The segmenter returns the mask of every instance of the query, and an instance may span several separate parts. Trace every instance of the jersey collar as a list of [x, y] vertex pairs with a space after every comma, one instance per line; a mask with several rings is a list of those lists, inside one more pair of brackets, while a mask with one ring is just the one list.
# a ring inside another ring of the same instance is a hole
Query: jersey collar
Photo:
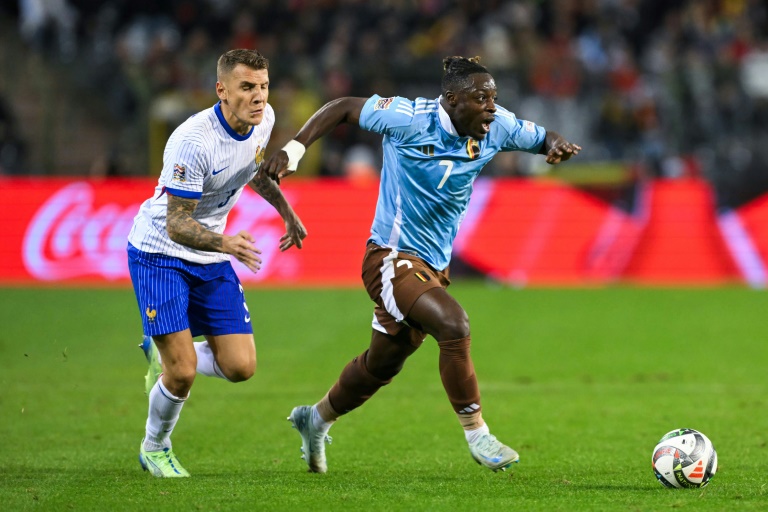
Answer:
[[442, 95], [437, 98], [438, 108], [438, 115], [441, 127], [450, 135], [456, 137], [460, 137], [451, 120], [448, 114], [443, 107], [441, 103]]
[[248, 133], [244, 135], [240, 135], [235, 131], [231, 127], [226, 120], [221, 110], [221, 100], [214, 105], [214, 110], [219, 121], [222, 126], [229, 136], [234, 139], [238, 141], [244, 141], [248, 139], [254, 131], [254, 127], [252, 126]]

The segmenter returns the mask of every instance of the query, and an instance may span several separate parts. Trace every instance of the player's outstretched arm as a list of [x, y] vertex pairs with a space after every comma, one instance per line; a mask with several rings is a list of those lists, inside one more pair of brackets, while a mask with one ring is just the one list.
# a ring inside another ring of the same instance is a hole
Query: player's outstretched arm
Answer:
[[168, 193], [168, 201], [166, 219], [167, 232], [172, 241], [191, 248], [211, 252], [220, 252], [233, 255], [253, 272], [257, 272], [260, 268], [262, 261], [258, 255], [262, 252], [253, 245], [254, 239], [247, 231], [242, 231], [233, 237], [216, 233], [207, 229], [191, 216], [200, 200], [179, 197]]
[[316, 140], [329, 133], [337, 126], [342, 123], [359, 124], [360, 113], [368, 98], [350, 97], [344, 97], [329, 102], [319, 109], [304, 125], [295, 137], [290, 141], [279, 151], [270, 157], [262, 166], [262, 171], [273, 180], [278, 180], [291, 174], [296, 171], [298, 163], [307, 148]]
[[583, 149], [578, 145], [570, 143], [557, 132], [547, 130], [545, 140], [539, 153], [546, 155], [545, 161], [549, 164], [554, 165], [567, 160], [576, 155]]
[[286, 229], [286, 233], [280, 238], [280, 250], [285, 251], [294, 245], [301, 250], [302, 246], [302, 240], [307, 236], [307, 232], [303, 224], [282, 193], [277, 183], [260, 170], [249, 184], [251, 188], [273, 206], [281, 216], [285, 223]]

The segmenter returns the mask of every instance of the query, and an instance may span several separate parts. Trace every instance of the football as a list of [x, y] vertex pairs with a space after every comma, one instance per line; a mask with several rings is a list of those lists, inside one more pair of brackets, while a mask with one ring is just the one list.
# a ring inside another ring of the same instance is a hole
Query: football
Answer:
[[717, 453], [711, 441], [703, 434], [697, 430], [683, 428], [671, 431], [664, 435], [653, 450], [652, 461], [653, 470], [659, 482], [668, 488], [698, 488], [706, 486], [715, 474], [717, 470]]

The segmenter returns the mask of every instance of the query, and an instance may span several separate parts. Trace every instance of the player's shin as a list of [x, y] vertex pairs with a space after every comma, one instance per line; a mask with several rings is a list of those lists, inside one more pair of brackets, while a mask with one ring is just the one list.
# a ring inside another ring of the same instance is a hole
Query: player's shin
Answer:
[[330, 407], [319, 410], [322, 415], [328, 414], [336, 417], [328, 418], [323, 417], [327, 421], [331, 421], [355, 409], [364, 403], [383, 386], [389, 384], [392, 379], [381, 379], [371, 374], [368, 370], [365, 362], [368, 350], [356, 357], [345, 367], [337, 381], [326, 396]]
[[484, 425], [481, 412], [479, 387], [470, 354], [471, 336], [455, 340], [438, 341], [439, 351], [439, 368], [443, 386], [463, 428], [467, 431], [477, 430]]
[[187, 397], [182, 398], [174, 396], [164, 385], [161, 377], [149, 393], [149, 407], [144, 444], [144, 449], [148, 451], [155, 451], [171, 447], [170, 436], [174, 428]]

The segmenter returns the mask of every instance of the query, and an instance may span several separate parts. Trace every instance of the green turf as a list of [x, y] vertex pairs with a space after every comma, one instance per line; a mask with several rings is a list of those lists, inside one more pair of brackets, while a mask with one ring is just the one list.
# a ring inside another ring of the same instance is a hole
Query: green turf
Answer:
[[[598, 290], [517, 290], [460, 282], [451, 289], [469, 312], [473, 333], [473, 355], [483, 394], [484, 415], [495, 434], [520, 452], [522, 462], [507, 473], [491, 473], [473, 462], [442, 389], [437, 370], [437, 347], [430, 340], [410, 359], [401, 375], [364, 407], [341, 420], [330, 432], [335, 439], [329, 450], [329, 474], [307, 474], [299, 457], [300, 439], [285, 419], [294, 405], [316, 402], [333, 382], [346, 362], [366, 347], [370, 334], [371, 306], [363, 290], [249, 290], [248, 300], [255, 326], [259, 363], [255, 378], [240, 385], [199, 377], [174, 434], [174, 449], [193, 477], [182, 481], [160, 481], [141, 471], [136, 457], [147, 411], [142, 381], [146, 366], [139, 348], [139, 316], [131, 290], [0, 289], [0, 510], [384, 510], [768, 510], [768, 347], [768, 294], [744, 289], [671, 290], [621, 288]], [[650, 467], [651, 450], [663, 433], [678, 427], [696, 428], [708, 435], [718, 449], [720, 470], [710, 485], [702, 490], [668, 490], [657, 483]]]

